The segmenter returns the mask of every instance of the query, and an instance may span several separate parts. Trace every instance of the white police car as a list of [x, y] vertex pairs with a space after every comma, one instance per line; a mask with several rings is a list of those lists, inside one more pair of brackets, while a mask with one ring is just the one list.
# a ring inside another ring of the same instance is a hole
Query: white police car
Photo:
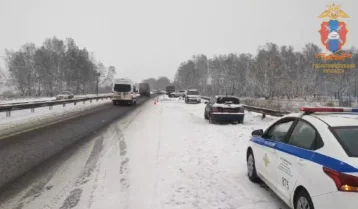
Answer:
[[308, 108], [304, 107], [300, 110], [305, 112], [301, 114], [292, 114], [284, 117], [275, 122], [264, 132], [262, 129], [253, 131], [247, 152], [247, 162], [248, 176], [251, 181], [256, 182], [262, 180], [291, 208], [298, 209], [336, 209], [340, 208], [349, 209], [358, 209], [358, 113], [358, 108]]

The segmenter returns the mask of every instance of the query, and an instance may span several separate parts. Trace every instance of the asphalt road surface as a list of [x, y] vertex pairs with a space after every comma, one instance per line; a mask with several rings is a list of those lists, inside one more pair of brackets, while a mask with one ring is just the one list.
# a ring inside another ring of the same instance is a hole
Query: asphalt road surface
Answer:
[[[0, 140], [0, 185], [4, 185], [0, 189], [0, 208], [28, 208], [25, 201], [26, 197], [32, 197], [41, 191], [48, 188], [43, 188], [46, 182], [36, 180], [43, 174], [49, 175], [51, 171], [55, 172], [56, 165], [63, 164], [67, 157], [77, 152], [79, 148], [84, 146], [89, 143], [94, 143], [88, 158], [83, 161], [90, 166], [100, 148], [104, 137], [99, 133], [110, 124], [139, 108], [149, 98], [143, 97], [137, 99], [137, 105], [133, 106], [120, 105], [115, 107], [111, 102], [100, 107], [88, 114], [69, 120], [61, 122], [42, 128]], [[17, 196], [26, 188], [32, 188], [19, 200], [15, 200], [16, 204], [12, 201], [8, 202], [14, 195]], [[64, 206], [60, 208], [70, 208], [71, 202], [69, 206]], [[51, 176], [45, 177], [51, 179]], [[102, 139], [97, 138], [102, 137]]]

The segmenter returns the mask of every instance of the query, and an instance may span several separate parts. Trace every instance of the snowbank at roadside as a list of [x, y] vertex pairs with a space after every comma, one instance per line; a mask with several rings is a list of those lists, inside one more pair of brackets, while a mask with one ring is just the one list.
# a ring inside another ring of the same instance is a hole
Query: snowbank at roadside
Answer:
[[45, 107], [35, 108], [35, 112], [32, 113], [30, 109], [19, 110], [11, 111], [11, 117], [6, 117], [6, 112], [0, 112], [0, 138], [3, 136], [14, 133], [30, 129], [51, 123], [71, 117], [73, 117], [87, 111], [105, 104], [111, 103], [111, 100], [107, 99], [102, 100], [93, 100], [91, 104], [88, 100], [84, 103], [80, 102], [75, 105], [72, 103], [67, 104], [63, 107], [62, 105], [57, 105], [53, 106], [51, 111], [49, 107]]

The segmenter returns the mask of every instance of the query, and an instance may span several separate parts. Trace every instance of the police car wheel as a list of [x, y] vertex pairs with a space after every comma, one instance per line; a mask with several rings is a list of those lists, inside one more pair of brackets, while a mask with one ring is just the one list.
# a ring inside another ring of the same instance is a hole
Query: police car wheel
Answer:
[[257, 183], [255, 182], [259, 182], [259, 177], [258, 177], [256, 172], [255, 161], [253, 153], [250, 151], [247, 158], [247, 164], [248, 176], [250, 180], [251, 181]]
[[295, 198], [295, 202], [294, 207], [296, 209], [314, 209], [313, 203], [310, 196], [306, 190], [301, 190], [297, 195]]
[[207, 121], [208, 119], [208, 117], [205, 111], [204, 113], [204, 117]]

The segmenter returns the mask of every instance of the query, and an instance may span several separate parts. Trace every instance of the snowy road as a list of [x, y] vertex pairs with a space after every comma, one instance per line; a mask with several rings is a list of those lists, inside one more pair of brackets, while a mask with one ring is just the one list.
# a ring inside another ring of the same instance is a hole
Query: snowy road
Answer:
[[246, 113], [245, 123], [238, 125], [211, 125], [203, 117], [204, 104], [185, 104], [182, 100], [163, 98], [155, 106], [152, 101], [138, 108], [130, 114], [93, 136], [74, 145], [69, 149], [30, 172], [4, 189], [0, 193], [0, 208], [12, 208], [21, 209], [34, 208], [38, 209], [47, 208], [62, 209], [79, 208], [154, 209], [195, 209], [200, 208], [211, 209], [232, 209], [236, 208], [249, 209], [284, 209], [288, 208], [271, 191], [264, 186], [252, 183], [247, 179], [245, 158], [246, 146], [252, 130], [265, 127], [274, 119], [268, 118], [263, 121], [260, 116]]

